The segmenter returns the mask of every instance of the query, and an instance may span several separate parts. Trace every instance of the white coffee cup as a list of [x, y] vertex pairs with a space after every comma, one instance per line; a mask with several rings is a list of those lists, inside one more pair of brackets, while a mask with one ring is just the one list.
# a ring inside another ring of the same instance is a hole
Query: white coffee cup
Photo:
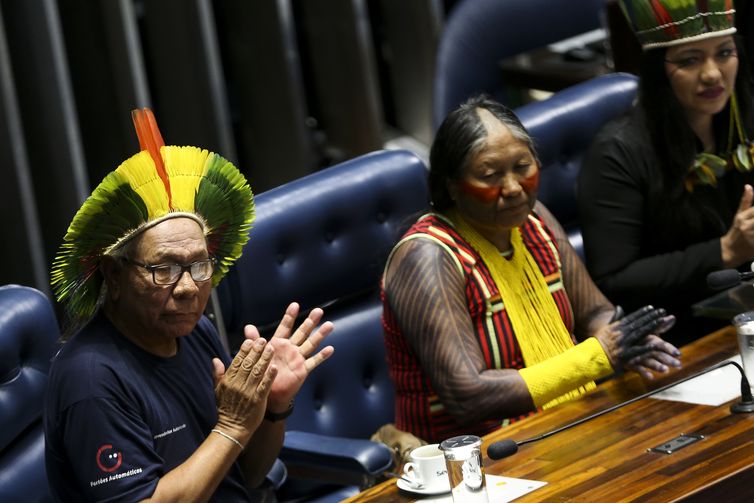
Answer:
[[404, 465], [404, 469], [403, 478], [407, 480], [412, 485], [418, 488], [430, 490], [450, 490], [450, 486], [447, 471], [444, 454], [439, 448], [439, 444], [430, 444], [413, 449], [409, 455], [410, 461]]

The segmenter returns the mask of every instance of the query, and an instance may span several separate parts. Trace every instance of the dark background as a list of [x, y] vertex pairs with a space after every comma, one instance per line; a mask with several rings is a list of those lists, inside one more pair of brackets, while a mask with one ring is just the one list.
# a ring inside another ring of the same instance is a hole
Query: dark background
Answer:
[[167, 144], [196, 145], [217, 152], [235, 163], [258, 193], [340, 161], [381, 148], [392, 138], [407, 137], [426, 145], [430, 139], [430, 103], [435, 47], [450, 1], [423, 0], [0, 0], [0, 167], [4, 179], [0, 189], [3, 236], [0, 284], [17, 283], [48, 291], [50, 263], [74, 214], [94, 186], [118, 164], [139, 150], [129, 110], [146, 106], [153, 108]]

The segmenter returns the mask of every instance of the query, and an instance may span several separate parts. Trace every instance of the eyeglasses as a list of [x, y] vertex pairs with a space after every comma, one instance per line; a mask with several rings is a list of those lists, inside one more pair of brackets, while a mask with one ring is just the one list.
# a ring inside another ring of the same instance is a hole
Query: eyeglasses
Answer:
[[142, 267], [151, 272], [153, 281], [157, 285], [172, 285], [178, 282], [184, 272], [188, 271], [192, 279], [196, 282], [202, 282], [210, 279], [213, 275], [216, 259], [212, 257], [202, 260], [196, 261], [186, 265], [174, 264], [162, 264], [154, 265], [146, 264], [134, 261], [127, 258], [122, 258], [125, 262]]

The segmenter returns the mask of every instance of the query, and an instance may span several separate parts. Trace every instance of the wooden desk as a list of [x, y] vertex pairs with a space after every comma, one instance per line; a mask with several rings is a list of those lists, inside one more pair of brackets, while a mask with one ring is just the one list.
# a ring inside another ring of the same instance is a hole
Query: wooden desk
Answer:
[[[683, 500], [709, 502], [754, 501], [754, 414], [734, 415], [729, 410], [730, 403], [717, 407], [697, 405], [646, 398], [543, 440], [522, 446], [513, 456], [497, 461], [485, 458], [484, 465], [487, 473], [544, 481], [549, 484], [521, 498], [516, 502], [563, 501], [597, 501], [613, 503], [622, 501], [662, 502]], [[730, 326], [682, 348], [684, 368], [652, 383], [648, 388], [636, 374], [630, 373], [601, 385], [594, 391], [578, 400], [538, 414], [489, 435], [484, 439], [483, 454], [491, 442], [507, 438], [521, 440], [539, 435], [645, 392], [701, 370], [737, 353], [735, 333]], [[398, 490], [393, 479], [361, 493], [347, 501], [403, 502], [416, 500], [416, 496]], [[647, 451], [681, 434], [704, 434], [704, 439], [668, 455]]]

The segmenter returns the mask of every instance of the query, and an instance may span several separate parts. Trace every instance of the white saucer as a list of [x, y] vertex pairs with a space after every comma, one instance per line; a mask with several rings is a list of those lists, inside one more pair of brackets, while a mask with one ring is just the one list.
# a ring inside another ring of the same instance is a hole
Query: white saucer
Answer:
[[446, 493], [450, 492], [449, 484], [447, 487], [431, 488], [424, 488], [426, 487], [418, 488], [413, 486], [408, 482], [403, 479], [397, 479], [397, 485], [399, 489], [407, 491], [413, 493], [423, 495], [437, 495]]

